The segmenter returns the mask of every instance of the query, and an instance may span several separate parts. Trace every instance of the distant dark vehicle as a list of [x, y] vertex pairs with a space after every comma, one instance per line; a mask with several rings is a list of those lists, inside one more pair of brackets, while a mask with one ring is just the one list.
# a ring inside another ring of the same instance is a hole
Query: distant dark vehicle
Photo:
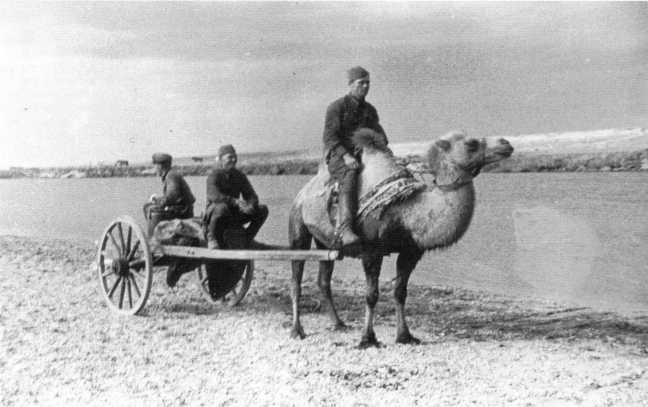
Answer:
[[203, 157], [191, 157], [192, 161], [197, 162], [202, 162], [204, 161]]
[[117, 160], [115, 164], [115, 167], [127, 167], [129, 166], [129, 162], [126, 160]]

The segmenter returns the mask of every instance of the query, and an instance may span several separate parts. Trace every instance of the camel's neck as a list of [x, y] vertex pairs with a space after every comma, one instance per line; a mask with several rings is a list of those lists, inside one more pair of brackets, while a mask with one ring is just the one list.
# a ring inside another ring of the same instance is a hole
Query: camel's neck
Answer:
[[[370, 222], [365, 225], [364, 232], [367, 237], [393, 243], [387, 250], [398, 250], [398, 243], [415, 242], [421, 249], [431, 249], [451, 245], [461, 238], [470, 224], [475, 204], [475, 190], [470, 178], [465, 182], [456, 174], [446, 170], [445, 177], [437, 177], [437, 183], [446, 187], [429, 186], [428, 190], [417, 194], [403, 202], [392, 205], [382, 216], [382, 220], [390, 224], [372, 228]], [[402, 169], [390, 154], [376, 151], [370, 151], [363, 154], [364, 169], [359, 180], [359, 192], [361, 196], [377, 184]]]
[[395, 212], [389, 211], [394, 215], [400, 214], [401, 222], [406, 230], [410, 231], [412, 240], [414, 240], [420, 248], [429, 249], [443, 247], [453, 244], [461, 238], [469, 226], [475, 206], [475, 191], [472, 182], [453, 190], [445, 190], [438, 188], [432, 188], [399, 205]]
[[[427, 191], [420, 193], [401, 203], [394, 204], [383, 214], [382, 219], [388, 221], [392, 225], [381, 228], [382, 232], [365, 230], [371, 239], [378, 239], [397, 242], [414, 241], [420, 248], [429, 249], [450, 245], [459, 239], [465, 232], [471, 220], [475, 201], [475, 192], [472, 182], [466, 183], [454, 183], [456, 174], [448, 174], [448, 176], [437, 179], [437, 183], [449, 182], [448, 188], [431, 186]], [[364, 169], [359, 181], [359, 196], [362, 196], [375, 185], [402, 169], [394, 160], [393, 156], [377, 151], [370, 151], [363, 155], [363, 161]]]

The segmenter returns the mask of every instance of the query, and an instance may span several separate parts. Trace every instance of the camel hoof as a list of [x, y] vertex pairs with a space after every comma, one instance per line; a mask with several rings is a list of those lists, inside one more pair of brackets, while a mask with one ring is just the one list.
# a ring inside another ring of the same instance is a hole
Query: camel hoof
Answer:
[[376, 337], [374, 333], [370, 333], [372, 334], [365, 335], [361, 338], [361, 342], [358, 345], [358, 349], [366, 349], [370, 347], [380, 348], [380, 343], [378, 342]]
[[380, 342], [376, 341], [371, 341], [365, 340], [363, 339], [357, 346], [358, 349], [362, 350], [367, 349], [371, 347], [378, 348], [382, 347], [381, 346]]
[[417, 345], [421, 343], [421, 341], [417, 338], [413, 336], [408, 332], [407, 333], [398, 335], [397, 340], [396, 338], [396, 343], [406, 344]]
[[349, 330], [349, 328], [344, 322], [340, 321], [336, 323], [335, 323], [332, 328], [333, 331], [341, 332]]
[[299, 328], [294, 328], [291, 330], [290, 337], [293, 339], [304, 339], [306, 336], [302, 328], [301, 327]]

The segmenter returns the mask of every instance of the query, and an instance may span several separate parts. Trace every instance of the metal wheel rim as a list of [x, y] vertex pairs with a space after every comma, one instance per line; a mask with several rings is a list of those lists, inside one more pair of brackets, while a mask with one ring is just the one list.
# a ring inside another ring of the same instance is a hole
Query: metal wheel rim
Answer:
[[[99, 244], [97, 258], [97, 270], [100, 289], [107, 304], [112, 311], [124, 315], [133, 315], [139, 312], [145, 305], [151, 290], [153, 276], [152, 267], [152, 258], [148, 241], [143, 231], [133, 218], [125, 216], [116, 219], [105, 229]], [[122, 266], [114, 266], [116, 261]]]

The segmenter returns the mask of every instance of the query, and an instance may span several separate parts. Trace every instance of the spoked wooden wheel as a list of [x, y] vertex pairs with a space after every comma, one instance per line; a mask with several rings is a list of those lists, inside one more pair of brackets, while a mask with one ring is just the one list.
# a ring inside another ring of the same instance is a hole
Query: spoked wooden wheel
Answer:
[[97, 270], [101, 290], [107, 303], [112, 310], [125, 315], [134, 315], [142, 309], [146, 302], [150, 293], [153, 276], [152, 267], [152, 258], [148, 242], [143, 231], [132, 217], [119, 217], [110, 224], [103, 234], [98, 251], [98, 265]]
[[243, 300], [249, 289], [253, 278], [254, 266], [254, 261], [251, 260], [246, 262], [246, 265], [241, 278], [231, 291], [222, 299], [216, 300], [213, 299], [210, 293], [207, 274], [204, 264], [196, 270], [197, 271], [202, 291], [206, 294], [208, 300], [214, 303], [223, 302], [227, 304], [228, 306], [233, 307], [237, 305]]

